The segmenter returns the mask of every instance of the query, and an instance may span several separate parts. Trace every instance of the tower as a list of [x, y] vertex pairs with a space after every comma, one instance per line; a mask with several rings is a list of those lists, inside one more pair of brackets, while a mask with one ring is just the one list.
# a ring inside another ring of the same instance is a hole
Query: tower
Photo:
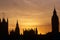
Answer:
[[17, 22], [15, 32], [16, 34], [20, 34], [20, 30], [19, 32], [20, 28], [19, 30], [18, 20]]
[[3, 18], [0, 24], [0, 36], [1, 40], [8, 39], [8, 22]]
[[[8, 35], [8, 21], [6, 21], [3, 17], [1, 24], [1, 31], [4, 33], [2, 34]], [[8, 20], [8, 19], [7, 18], [7, 20]]]
[[56, 10], [55, 11], [55, 7], [54, 9], [52, 19], [52, 32], [55, 33], [59, 32], [59, 21]]

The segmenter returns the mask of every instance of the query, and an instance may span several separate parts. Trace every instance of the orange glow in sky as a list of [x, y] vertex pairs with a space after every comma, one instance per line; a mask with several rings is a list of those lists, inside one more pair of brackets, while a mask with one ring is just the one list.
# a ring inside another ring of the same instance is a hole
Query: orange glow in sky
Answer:
[[[21, 34], [23, 34], [23, 29], [27, 29], [27, 30], [31, 29], [35, 29], [37, 26], [38, 32], [39, 35], [41, 32], [41, 34], [45, 34], [49, 31], [51, 31], [51, 29], [50, 25], [42, 25], [45, 23], [42, 21], [37, 19], [31, 18], [21, 18], [23, 19], [17, 18], [17, 20], [15, 18], [15, 21], [12, 17], [12, 19], [9, 19], [9, 33], [11, 30], [15, 30], [16, 25], [16, 21], [18, 20], [20, 31]], [[46, 32], [46, 30], [47, 30], [47, 31]]]
[[[54, 4], [55, 4], [55, 8], [56, 8], [57, 14], [59, 18], [60, 18], [60, 0], [0, 0], [0, 18], [4, 17], [4, 18], [8, 18], [9, 19], [9, 33], [11, 30], [15, 30], [15, 27], [16, 27], [16, 22], [18, 20], [18, 23], [19, 23], [20, 33], [23, 33], [23, 29], [27, 28], [26, 29], [31, 29], [31, 28], [33, 29], [37, 27], [38, 30], [38, 34], [40, 34], [40, 33], [44, 34], [51, 31], [51, 18], [53, 13], [53, 10], [54, 10]], [[1, 14], [4, 13], [5, 15]], [[59, 19], [59, 22], [60, 22], [60, 19]], [[60, 27], [59, 27], [60, 28]], [[60, 30], [60, 29], [59, 29]]]

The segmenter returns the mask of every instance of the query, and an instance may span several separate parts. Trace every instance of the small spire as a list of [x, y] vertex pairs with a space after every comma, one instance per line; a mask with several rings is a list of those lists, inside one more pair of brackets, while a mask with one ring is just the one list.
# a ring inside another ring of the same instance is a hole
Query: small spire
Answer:
[[54, 8], [53, 15], [57, 15], [56, 12], [55, 6]]
[[6, 22], [4, 18], [3, 17], [2, 22]]
[[18, 20], [16, 24], [16, 29], [19, 29]]
[[18, 21], [17, 19], [17, 24], [15, 25], [18, 25]]
[[19, 28], [18, 21], [17, 22], [15, 31], [18, 35], [20, 31], [19, 32]]

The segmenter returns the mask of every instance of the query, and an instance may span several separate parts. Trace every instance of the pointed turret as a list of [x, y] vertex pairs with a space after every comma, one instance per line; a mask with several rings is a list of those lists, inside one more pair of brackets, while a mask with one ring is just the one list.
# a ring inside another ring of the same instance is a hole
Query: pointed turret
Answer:
[[20, 28], [19, 30], [18, 20], [17, 22], [15, 32], [16, 34], [20, 34], [20, 30], [19, 32]]
[[4, 18], [3, 17], [2, 22], [6, 22]]
[[53, 15], [57, 15], [56, 16], [58, 15], [55, 13], [57, 13], [55, 8], [54, 7]]

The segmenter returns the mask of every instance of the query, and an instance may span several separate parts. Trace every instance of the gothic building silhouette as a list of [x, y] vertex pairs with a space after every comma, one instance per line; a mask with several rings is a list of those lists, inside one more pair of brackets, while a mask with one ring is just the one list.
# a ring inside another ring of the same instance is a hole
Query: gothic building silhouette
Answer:
[[18, 22], [17, 20], [15, 31], [16, 34], [20, 34], [20, 31]]
[[20, 38], [20, 31], [18, 22], [17, 20], [15, 31], [15, 36], [16, 40], [19, 40]]
[[28, 30], [23, 30], [23, 35], [20, 34], [20, 30], [19, 25], [17, 20], [15, 31], [12, 30], [10, 33], [10, 36], [8, 33], [8, 18], [7, 21], [3, 18], [2, 21], [0, 18], [0, 40], [60, 40], [60, 36], [59, 27], [59, 19], [57, 15], [56, 9], [54, 7], [53, 15], [51, 20], [52, 28], [52, 32], [48, 32], [48, 33], [44, 35], [40, 34], [38, 36], [38, 31], [36, 26], [35, 30], [32, 29]]
[[55, 7], [54, 9], [52, 19], [52, 32], [55, 33], [59, 32], [59, 20], [57, 14]]
[[[23, 35], [34, 35], [35, 34], [36, 36], [38, 33], [38, 31], [36, 27], [35, 30], [31, 29], [29, 30], [25, 30], [23, 31]], [[32, 34], [32, 33], [33, 33], [33, 34]]]
[[20, 38], [20, 31], [18, 22], [17, 20], [15, 31], [12, 30], [10, 33], [10, 40], [19, 40]]
[[7, 39], [8, 35], [8, 18], [7, 21], [3, 18], [2, 21], [0, 18], [0, 38], [3, 39]]

